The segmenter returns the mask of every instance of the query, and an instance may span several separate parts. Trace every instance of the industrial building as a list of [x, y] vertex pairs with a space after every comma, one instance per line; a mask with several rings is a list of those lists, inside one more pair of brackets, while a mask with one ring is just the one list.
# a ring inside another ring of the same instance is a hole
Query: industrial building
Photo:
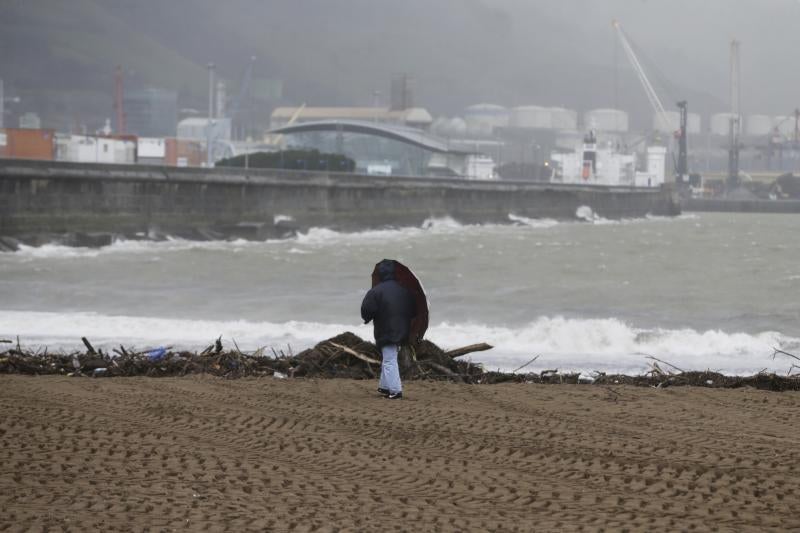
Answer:
[[453, 148], [446, 141], [421, 130], [401, 126], [361, 121], [333, 121], [329, 120], [296, 124], [272, 130], [271, 134], [280, 135], [287, 148], [300, 149], [315, 149], [321, 152], [345, 155], [355, 161], [357, 173], [385, 175], [463, 177], [473, 179], [493, 179], [494, 163], [485, 156], [474, 152]]
[[231, 140], [232, 130], [231, 118], [215, 118], [210, 121], [205, 117], [194, 117], [182, 120], [177, 125], [177, 137], [181, 139], [205, 140], [209, 138], [209, 122], [211, 122], [211, 135], [213, 139], [227, 141]]

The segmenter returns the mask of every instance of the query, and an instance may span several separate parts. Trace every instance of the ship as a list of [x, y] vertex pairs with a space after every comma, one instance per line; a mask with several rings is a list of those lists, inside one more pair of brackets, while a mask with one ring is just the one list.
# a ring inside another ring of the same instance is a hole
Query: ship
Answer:
[[582, 142], [572, 151], [552, 152], [551, 157], [552, 172], [550, 181], [554, 183], [590, 185], [613, 187], [644, 187], [655, 188], [660, 187], [665, 183], [666, 173], [666, 146], [647, 146], [643, 159], [636, 151], [624, 149], [620, 144], [609, 141], [599, 144], [596, 132], [592, 130], [587, 133]]

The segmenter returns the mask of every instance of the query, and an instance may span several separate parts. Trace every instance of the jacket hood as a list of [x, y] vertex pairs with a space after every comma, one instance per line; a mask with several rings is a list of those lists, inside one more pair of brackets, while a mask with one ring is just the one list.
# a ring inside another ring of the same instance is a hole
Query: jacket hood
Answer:
[[378, 272], [380, 280], [382, 281], [395, 280], [395, 261], [386, 259], [383, 259], [378, 265]]

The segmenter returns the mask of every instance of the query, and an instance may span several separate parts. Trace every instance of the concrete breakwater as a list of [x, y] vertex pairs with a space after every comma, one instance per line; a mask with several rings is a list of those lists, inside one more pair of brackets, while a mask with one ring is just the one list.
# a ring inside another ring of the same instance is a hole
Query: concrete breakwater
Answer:
[[800, 200], [775, 200], [755, 199], [741, 200], [719, 199], [691, 198], [682, 200], [682, 208], [687, 211], [698, 212], [721, 212], [754, 213], [793, 214], [800, 213]]
[[345, 231], [390, 226], [418, 226], [431, 217], [450, 217], [462, 223], [510, 222], [509, 214], [532, 218], [575, 219], [577, 208], [588, 205], [597, 216], [614, 219], [642, 217], [646, 215], [677, 215], [681, 209], [669, 189], [614, 188], [505, 181], [474, 181], [404, 177], [384, 177], [342, 174], [218, 168], [208, 169], [0, 160], [0, 235], [36, 244], [55, 240], [74, 245], [103, 245], [115, 235], [143, 238], [170, 235], [201, 239], [236, 237], [256, 239], [277, 238], [311, 227], [329, 227]]

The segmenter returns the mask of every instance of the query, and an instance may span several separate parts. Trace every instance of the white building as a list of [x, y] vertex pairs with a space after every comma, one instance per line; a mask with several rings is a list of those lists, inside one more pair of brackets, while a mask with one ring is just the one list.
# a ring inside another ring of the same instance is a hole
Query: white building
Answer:
[[166, 141], [162, 138], [155, 138], [139, 137], [137, 140], [137, 162], [142, 164], [163, 165], [165, 161], [166, 153]]
[[71, 135], [67, 136], [58, 136], [57, 141], [57, 159], [74, 162], [90, 163], [132, 164], [136, 162], [136, 156], [137, 142], [131, 139], [122, 139], [98, 136]]
[[466, 161], [466, 178], [473, 180], [489, 180], [496, 179], [495, 168], [495, 162], [491, 157], [479, 154], [472, 154], [467, 156]]

